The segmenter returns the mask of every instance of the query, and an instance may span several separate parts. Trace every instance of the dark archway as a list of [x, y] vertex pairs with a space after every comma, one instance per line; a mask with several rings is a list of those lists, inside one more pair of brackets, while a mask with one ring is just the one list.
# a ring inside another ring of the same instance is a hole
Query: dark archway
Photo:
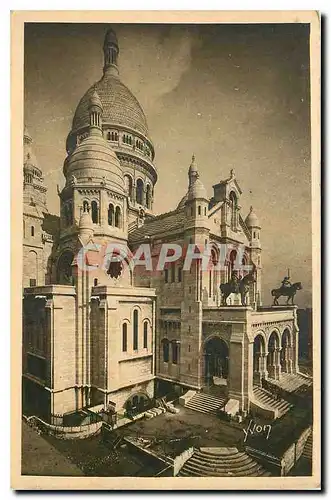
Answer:
[[151, 398], [145, 393], [141, 392], [138, 392], [131, 395], [127, 400], [124, 405], [127, 415], [130, 418], [137, 414], [141, 413], [149, 409], [153, 406]]
[[282, 334], [281, 345], [280, 359], [281, 369], [282, 372], [288, 372], [289, 370], [289, 366], [290, 362], [292, 359], [292, 342], [290, 330], [287, 327]]
[[204, 353], [205, 359], [205, 379], [208, 384], [213, 381], [213, 377], [217, 377], [221, 379], [228, 379], [229, 363], [229, 349], [225, 341], [218, 337], [213, 337], [205, 343], [205, 349]]
[[143, 201], [144, 185], [142, 180], [140, 179], [138, 179], [136, 185], [136, 202], [139, 204], [143, 205]]
[[278, 364], [278, 350], [280, 346], [279, 343], [279, 338], [277, 332], [273, 331], [275, 332], [272, 332], [269, 338], [268, 345], [267, 368], [269, 376], [270, 377], [275, 378], [275, 369]]
[[266, 348], [264, 338], [259, 334], [254, 338], [253, 355], [253, 366], [254, 372], [256, 372], [260, 371], [260, 359], [261, 355], [265, 354], [265, 350]]
[[146, 188], [146, 207], [149, 209], [151, 209], [151, 199], [152, 201], [151, 187], [149, 183]]
[[57, 284], [69, 285], [73, 285], [72, 267], [73, 257], [74, 257], [72, 252], [68, 250], [62, 253], [58, 260], [56, 276], [57, 276]]

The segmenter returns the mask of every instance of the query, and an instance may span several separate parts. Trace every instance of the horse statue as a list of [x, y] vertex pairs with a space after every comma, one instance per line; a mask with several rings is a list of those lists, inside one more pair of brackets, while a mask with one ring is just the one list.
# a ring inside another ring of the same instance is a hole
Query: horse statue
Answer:
[[274, 298], [273, 306], [274, 305], [279, 305], [278, 298], [282, 296], [288, 297], [287, 300], [286, 304], [289, 304], [290, 298], [292, 302], [292, 305], [294, 305], [294, 297], [297, 291], [302, 289], [302, 285], [301, 282], [295, 282], [297, 283], [293, 283], [291, 286], [285, 287], [283, 286], [277, 289], [273, 289], [271, 290], [271, 294]]
[[232, 280], [226, 283], [220, 285], [220, 289], [222, 296], [222, 305], [227, 305], [226, 303], [227, 299], [231, 293], [240, 293], [241, 299], [241, 303], [244, 307], [246, 304], [246, 299], [252, 283], [256, 282], [256, 267], [253, 262], [253, 269], [239, 281]]

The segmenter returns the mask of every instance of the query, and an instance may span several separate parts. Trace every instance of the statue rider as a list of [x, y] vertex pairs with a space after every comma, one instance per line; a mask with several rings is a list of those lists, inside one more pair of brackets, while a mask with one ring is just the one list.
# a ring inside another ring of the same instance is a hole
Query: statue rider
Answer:
[[239, 293], [239, 279], [237, 273], [234, 271], [233, 270], [231, 277], [231, 282], [233, 286], [234, 292], [235, 293]]
[[292, 286], [292, 283], [290, 282], [290, 278], [289, 276], [285, 276], [283, 280], [282, 281], [282, 288], [288, 288]]

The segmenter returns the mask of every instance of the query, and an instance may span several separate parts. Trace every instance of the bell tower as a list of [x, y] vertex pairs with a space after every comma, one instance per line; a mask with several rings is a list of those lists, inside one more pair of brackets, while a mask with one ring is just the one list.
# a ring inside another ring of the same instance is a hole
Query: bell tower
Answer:
[[23, 278], [23, 287], [30, 287], [45, 284], [44, 244], [48, 241], [49, 236], [43, 230], [44, 215], [48, 213], [46, 202], [46, 195], [47, 189], [44, 185], [44, 178], [41, 170], [37, 165], [37, 161], [32, 148], [32, 139], [26, 127], [24, 128], [23, 146], [24, 155], [23, 162]]

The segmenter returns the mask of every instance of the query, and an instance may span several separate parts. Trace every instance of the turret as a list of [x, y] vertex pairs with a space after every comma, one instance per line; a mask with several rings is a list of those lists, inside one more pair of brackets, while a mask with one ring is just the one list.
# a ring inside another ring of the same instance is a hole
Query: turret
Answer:
[[82, 209], [79, 224], [79, 236], [81, 240], [84, 245], [88, 242], [93, 235], [94, 231], [94, 228], [91, 216], [87, 207], [86, 206]]
[[187, 225], [197, 227], [208, 227], [208, 199], [206, 190], [200, 178], [199, 172], [195, 161], [195, 157], [193, 154], [191, 164], [188, 171], [189, 183], [186, 202], [185, 200], [185, 209], [187, 217]]
[[89, 129], [90, 135], [97, 135], [102, 136], [102, 115], [103, 109], [101, 101], [95, 89], [89, 101], [89, 106], [88, 106], [90, 126]]
[[261, 248], [260, 236], [261, 226], [259, 220], [257, 216], [253, 210], [253, 208], [251, 205], [250, 210], [250, 211], [247, 217], [246, 218], [245, 222], [250, 232], [251, 237], [250, 239], [251, 247], [254, 248]]

